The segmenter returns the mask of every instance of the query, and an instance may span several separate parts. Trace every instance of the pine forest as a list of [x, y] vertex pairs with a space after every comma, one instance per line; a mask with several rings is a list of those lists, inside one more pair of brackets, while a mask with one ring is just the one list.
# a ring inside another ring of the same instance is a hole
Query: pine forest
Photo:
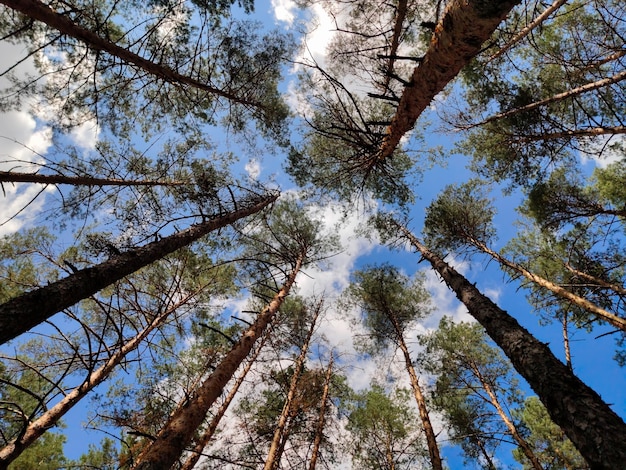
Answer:
[[626, 470], [626, 1], [620, 0], [0, 0], [0, 470], [340, 469]]

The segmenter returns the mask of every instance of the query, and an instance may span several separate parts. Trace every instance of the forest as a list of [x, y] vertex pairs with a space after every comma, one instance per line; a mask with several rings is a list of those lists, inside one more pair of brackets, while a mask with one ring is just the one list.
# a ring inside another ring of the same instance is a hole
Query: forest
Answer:
[[620, 0], [195, 0], [0, 0], [0, 470], [337, 469], [626, 470], [626, 155], [626, 2]]

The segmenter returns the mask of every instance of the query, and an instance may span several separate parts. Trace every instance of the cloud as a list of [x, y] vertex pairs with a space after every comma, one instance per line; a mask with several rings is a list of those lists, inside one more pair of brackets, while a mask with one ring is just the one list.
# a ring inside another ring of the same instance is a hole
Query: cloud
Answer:
[[271, 4], [276, 20], [287, 23], [289, 26], [293, 25], [295, 18], [295, 11], [297, 7], [296, 3], [292, 0], [272, 0]]
[[257, 180], [261, 172], [261, 167], [260, 162], [256, 159], [250, 159], [246, 164], [244, 168], [248, 175], [252, 180]]

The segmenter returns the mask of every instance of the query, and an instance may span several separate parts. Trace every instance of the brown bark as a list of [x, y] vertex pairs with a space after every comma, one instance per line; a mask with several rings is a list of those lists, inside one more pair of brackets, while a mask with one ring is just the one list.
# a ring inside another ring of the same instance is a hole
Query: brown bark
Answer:
[[476, 127], [523, 112], [530, 111], [545, 105], [560, 101], [588, 92], [614, 84], [626, 79], [626, 70], [610, 77], [586, 84], [581, 86], [526, 105], [507, 111], [496, 114], [478, 123], [460, 127], [463, 129], [470, 129]]
[[170, 315], [196, 295], [197, 291], [186, 296], [164, 312], [153, 318], [149, 325], [128, 341], [99, 368], [88, 375], [83, 383], [65, 395], [63, 399], [35, 420], [29, 423], [21, 435], [0, 449], [0, 468], [5, 468], [18, 457], [45, 432], [56, 424], [71, 408], [83, 398], [95, 387], [104, 381], [114, 369], [129, 353], [136, 349], [149, 334], [165, 322]]
[[398, 50], [400, 37], [402, 33], [404, 20], [405, 20], [407, 12], [408, 0], [399, 0], [397, 4], [392, 38], [391, 39], [386, 69], [388, 73], [386, 73], [383, 85], [383, 93], [387, 92], [391, 78], [391, 73], [393, 73], [397, 52]]
[[34, 173], [24, 173], [0, 171], [0, 183], [7, 182], [16, 183], [20, 182], [25, 183], [54, 184], [65, 184], [79, 186], [180, 186], [188, 183], [177, 181], [165, 181], [133, 180], [127, 180], [112, 178], [98, 178], [87, 176], [46, 175]]
[[602, 135], [614, 135], [626, 133], [626, 126], [614, 126], [612, 127], [600, 127], [581, 129], [566, 130], [558, 132], [549, 133], [534, 135], [524, 134], [510, 136], [515, 140], [523, 142], [540, 141], [565, 138], [566, 137], [592, 137]]
[[315, 470], [323, 437], [323, 433], [325, 425], [326, 414], [328, 395], [329, 397], [330, 384], [332, 376], [333, 360], [334, 360], [332, 352], [331, 353], [327, 369], [325, 379], [321, 401], [318, 422], [316, 427], [314, 440], [312, 450], [311, 459], [309, 463], [309, 470]]
[[452, 0], [443, 15], [435, 30], [429, 47], [420, 65], [415, 68], [409, 84], [404, 91], [379, 152], [379, 159], [385, 159], [392, 154], [405, 134], [413, 128], [417, 119], [430, 103], [473, 57], [480, 52], [482, 44], [488, 39], [499, 24], [520, 0]]
[[175, 410], [157, 436], [139, 456], [134, 467], [135, 470], [159, 470], [171, 468], [181, 456], [187, 446], [191, 443], [194, 433], [202, 423], [209, 409], [221, 394], [223, 389], [252, 349], [257, 339], [262, 336], [269, 323], [271, 322], [286, 296], [287, 296], [304, 261], [304, 251], [296, 261], [294, 268], [289, 275], [281, 289], [259, 315], [254, 323], [244, 332], [239, 340], [211, 374], [181, 407]]
[[626, 290], [623, 286], [608, 282], [584, 272], [578, 270], [572, 267], [569, 263], [565, 263], [565, 267], [572, 273], [586, 280], [605, 288], [612, 290], [618, 294], [622, 295], [626, 295]]
[[165, 66], [157, 64], [140, 56], [101, 37], [97, 34], [76, 24], [67, 17], [57, 13], [47, 5], [37, 0], [0, 0], [1, 3], [31, 18], [42, 22], [66, 35], [81, 41], [92, 49], [105, 52], [168, 82], [188, 85], [241, 104], [258, 107], [258, 103], [252, 102], [227, 91], [221, 90], [177, 72]]
[[547, 345], [537, 340], [511, 316], [495, 304], [465, 278], [422, 244], [406, 228], [394, 221], [393, 225], [400, 231], [431, 265], [466, 307], [471, 315], [484, 327], [487, 333], [509, 358], [514, 367], [525, 379], [545, 406], [554, 422], [561, 427], [593, 470], [610, 470], [623, 467], [626, 457], [626, 448], [623, 444], [626, 439], [626, 423], [603, 401], [599, 395], [585, 384], [565, 365], [555, 357]]
[[549, 290], [558, 296], [569, 301], [591, 313], [619, 329], [626, 332], [626, 319], [618, 316], [598, 306], [584, 298], [575, 294], [560, 286], [550, 281], [527, 270], [518, 264], [510, 261], [488, 247], [482, 242], [475, 240], [470, 240], [473, 245], [496, 260], [502, 265], [507, 267], [520, 274], [536, 284]]
[[551, 6], [550, 6], [534, 19], [534, 20], [521, 30], [497, 52], [487, 59], [491, 61], [496, 59], [502, 55], [512, 47], [522, 40], [534, 29], [541, 24], [555, 11], [567, 2], [567, 0], [555, 0]]
[[279, 451], [280, 444], [286, 440], [287, 435], [285, 432], [287, 421], [292, 411], [292, 406], [299, 382], [300, 377], [305, 363], [308, 350], [322, 306], [322, 302], [319, 302], [317, 306], [308, 331], [304, 343], [301, 347], [301, 351], [296, 360], [293, 374], [291, 379], [287, 396], [277, 424], [275, 428], [274, 433], [266, 459], [264, 466], [264, 470], [271, 470], [277, 468], [280, 461], [282, 452]]
[[478, 367], [474, 364], [471, 364], [471, 370], [480, 382], [482, 387], [489, 397], [490, 401], [511, 435], [521, 449], [524, 454], [528, 459], [535, 470], [542, 470], [544, 469], [528, 443], [521, 435], [507, 414], [502, 407], [495, 392], [489, 383], [482, 374]]
[[248, 205], [225, 215], [219, 216], [162, 239], [117, 255], [95, 266], [79, 270], [70, 276], [9, 300], [0, 306], [0, 345], [27, 331], [62, 310], [69, 307], [130, 274], [197, 240], [212, 231], [226, 226], [242, 218], [260, 211], [278, 198], [278, 193], [255, 200]]
[[425, 433], [430, 460], [433, 470], [443, 470], [441, 458], [435, 434], [431, 423], [425, 398], [422, 391], [407, 347], [402, 333], [393, 314], [391, 320], [396, 331], [397, 339], [399, 343], [399, 347], [403, 354], [405, 362], [405, 366], [410, 378], [411, 385], [417, 405], [424, 432]]
[[192, 470], [200, 458], [204, 449], [208, 444], [213, 436], [220, 422], [237, 393], [247, 374], [252, 367], [265, 344], [268, 337], [269, 330], [263, 336], [254, 353], [249, 357], [243, 370], [229, 391], [227, 396], [216, 412], [209, 425], [195, 445], [190, 456], [181, 467], [180, 470]]

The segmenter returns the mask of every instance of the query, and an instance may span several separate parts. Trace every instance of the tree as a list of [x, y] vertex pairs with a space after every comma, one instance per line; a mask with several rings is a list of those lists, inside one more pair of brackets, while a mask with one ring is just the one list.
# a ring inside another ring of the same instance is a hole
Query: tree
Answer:
[[490, 337], [503, 351], [515, 368], [537, 394], [555, 423], [560, 426], [592, 468], [612, 468], [624, 461], [623, 450], [618, 443], [626, 433], [626, 424], [597, 394], [574, 375], [572, 371], [556, 358], [547, 346], [536, 339], [513, 318], [481, 293], [476, 287], [434, 253], [426, 248], [413, 234], [393, 219], [378, 218], [378, 226], [389, 233], [389, 229], [410, 241], [411, 245], [427, 260], [448, 286], [466, 306], [470, 314], [483, 326]]
[[484, 458], [490, 468], [494, 468], [493, 457], [487, 453], [487, 448], [495, 448], [502, 439], [502, 435], [510, 435], [517, 444], [520, 452], [534, 470], [543, 470], [543, 463], [538, 457], [512, 416], [507, 411], [521, 405], [521, 398], [516, 379], [512, 377], [510, 364], [501, 356], [499, 351], [487, 344], [481, 327], [477, 324], [460, 323], [456, 324], [445, 317], [441, 320], [438, 330], [419, 340], [426, 346], [425, 369], [436, 377], [436, 390], [434, 402], [444, 412], [452, 429], [452, 438], [460, 442], [467, 456], [480, 461]]
[[409, 376], [412, 390], [418, 407], [420, 419], [427, 443], [431, 464], [434, 469], [443, 468], [434, 430], [429, 416], [427, 403], [418, 379], [404, 335], [414, 323], [428, 313], [431, 307], [428, 293], [424, 288], [421, 280], [417, 279], [412, 282], [389, 264], [354, 272], [354, 282], [348, 287], [348, 303], [358, 307], [364, 324], [368, 332], [372, 351], [380, 353], [389, 349], [390, 342], [402, 351], [405, 367]]
[[389, 470], [405, 468], [412, 468], [420, 458], [423, 452], [414, 426], [415, 418], [408, 404], [408, 391], [404, 389], [395, 390], [393, 394], [389, 394], [379, 385], [374, 385], [371, 389], [355, 394], [352, 400], [351, 410], [348, 419], [347, 429], [351, 432], [351, 441], [353, 461], [364, 468], [377, 468]]

